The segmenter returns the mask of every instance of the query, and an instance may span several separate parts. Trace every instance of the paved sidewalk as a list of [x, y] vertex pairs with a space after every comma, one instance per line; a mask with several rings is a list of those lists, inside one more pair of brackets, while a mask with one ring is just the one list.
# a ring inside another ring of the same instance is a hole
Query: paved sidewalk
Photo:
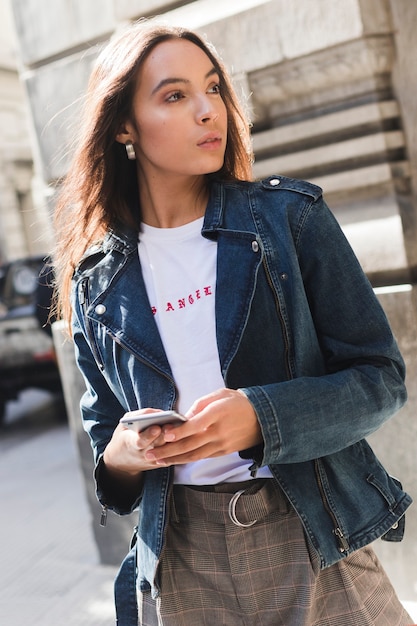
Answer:
[[91, 529], [91, 522], [71, 435], [67, 425], [53, 425], [46, 430], [36, 432], [25, 438], [18, 432], [0, 434], [0, 496], [1, 506], [0, 529], [0, 625], [5, 626], [110, 626], [115, 624], [113, 604], [113, 580], [117, 568], [100, 565]]

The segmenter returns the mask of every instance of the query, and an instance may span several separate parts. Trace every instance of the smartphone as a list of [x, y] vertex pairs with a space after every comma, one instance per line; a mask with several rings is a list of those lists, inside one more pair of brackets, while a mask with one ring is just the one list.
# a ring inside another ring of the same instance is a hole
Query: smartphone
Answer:
[[161, 411], [152, 413], [144, 414], [137, 411], [132, 411], [128, 412], [121, 418], [120, 423], [131, 429], [135, 430], [136, 432], [140, 432], [152, 425], [159, 425], [179, 423], [187, 421], [187, 418], [172, 410], [168, 411]]

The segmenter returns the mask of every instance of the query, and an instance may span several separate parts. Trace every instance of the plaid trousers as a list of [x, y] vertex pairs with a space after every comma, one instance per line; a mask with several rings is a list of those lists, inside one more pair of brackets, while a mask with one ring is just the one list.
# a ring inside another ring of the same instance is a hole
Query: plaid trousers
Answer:
[[365, 547], [330, 567], [320, 571], [317, 555], [306, 537], [300, 520], [278, 485], [271, 478], [239, 484], [226, 483], [214, 486], [200, 487], [174, 485], [170, 508], [170, 519], [158, 572], [161, 591], [160, 597], [153, 601], [149, 592], [138, 592], [139, 626], [409, 626], [412, 622], [398, 599], [388, 578], [371, 547]]

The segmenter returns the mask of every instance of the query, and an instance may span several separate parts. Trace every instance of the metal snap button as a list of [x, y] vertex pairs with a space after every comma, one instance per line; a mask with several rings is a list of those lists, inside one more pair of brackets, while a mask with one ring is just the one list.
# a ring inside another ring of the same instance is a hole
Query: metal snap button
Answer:
[[98, 304], [95, 308], [95, 312], [97, 315], [101, 315], [105, 313], [106, 311], [106, 306], [102, 304]]
[[278, 186], [280, 183], [280, 179], [276, 178], [274, 178], [270, 180], [269, 183], [272, 186]]
[[252, 242], [252, 248], [253, 252], [258, 252], [259, 250], [259, 245], [257, 241], [255, 240], [253, 241]]

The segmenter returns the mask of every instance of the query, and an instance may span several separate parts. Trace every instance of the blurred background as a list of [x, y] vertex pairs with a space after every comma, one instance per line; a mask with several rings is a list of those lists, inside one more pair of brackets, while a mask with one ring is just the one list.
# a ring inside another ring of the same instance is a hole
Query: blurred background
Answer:
[[[0, 621], [6, 624], [48, 624], [69, 624], [113, 624], [111, 584], [115, 569], [126, 550], [135, 519], [111, 519], [107, 530], [98, 529], [99, 509], [93, 493], [91, 450], [79, 423], [78, 404], [83, 385], [74, 366], [71, 342], [64, 340], [60, 323], [44, 328], [50, 295], [48, 267], [41, 269], [55, 242], [51, 220], [57, 183], [66, 170], [77, 115], [93, 60], [114, 32], [131, 20], [158, 15], [167, 22], [196, 29], [213, 42], [229, 68], [252, 119], [256, 179], [275, 173], [304, 178], [322, 186], [327, 200], [348, 237], [387, 314], [406, 361], [409, 403], [369, 440], [389, 471], [400, 478], [405, 489], [417, 500], [417, 421], [417, 305], [416, 296], [417, 256], [417, 39], [417, 3], [410, 0], [220, 0], [169, 1], [153, 0], [0, 0], [0, 423], [0, 487], [3, 491], [1, 520]], [[407, 513], [405, 540], [399, 544], [376, 542], [375, 547], [401, 598], [417, 623], [417, 506]], [[23, 589], [26, 602], [18, 606]]]

